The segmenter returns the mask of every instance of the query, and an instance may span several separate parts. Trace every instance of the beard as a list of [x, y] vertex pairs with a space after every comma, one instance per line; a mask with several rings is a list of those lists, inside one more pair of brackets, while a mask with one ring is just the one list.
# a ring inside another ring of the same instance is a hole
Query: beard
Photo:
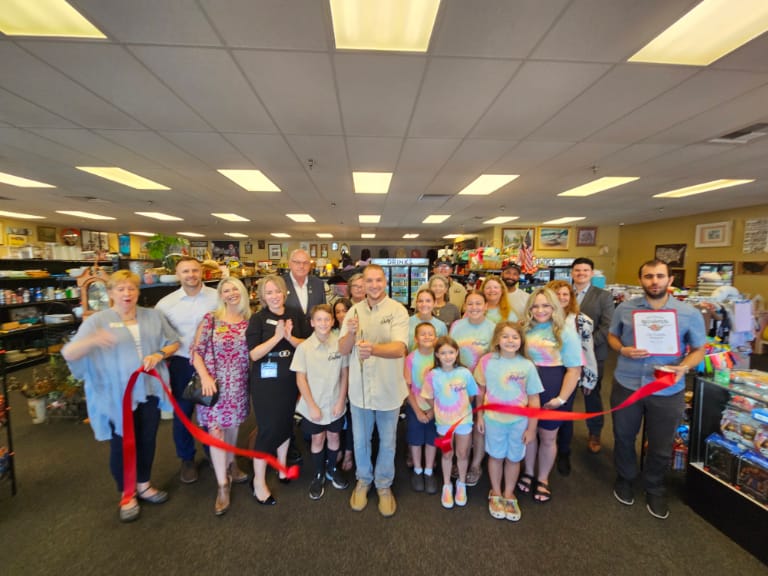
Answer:
[[517, 280], [507, 279], [503, 279], [503, 281], [507, 288], [515, 288], [519, 281]]

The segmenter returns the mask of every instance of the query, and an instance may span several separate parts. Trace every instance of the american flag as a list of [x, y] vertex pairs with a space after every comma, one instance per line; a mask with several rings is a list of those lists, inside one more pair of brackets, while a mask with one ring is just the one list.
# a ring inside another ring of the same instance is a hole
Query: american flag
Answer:
[[522, 274], [533, 274], [538, 270], [532, 248], [533, 239], [532, 239], [530, 229], [526, 233], [519, 250], [519, 258]]

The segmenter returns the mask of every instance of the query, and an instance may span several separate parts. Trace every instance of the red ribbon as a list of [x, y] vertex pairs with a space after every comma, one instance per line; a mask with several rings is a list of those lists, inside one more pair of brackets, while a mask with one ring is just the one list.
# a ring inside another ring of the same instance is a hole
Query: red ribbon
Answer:
[[[483, 411], [492, 411], [542, 420], [584, 420], [598, 416], [605, 415], [623, 409], [636, 402], [657, 392], [673, 385], [676, 381], [677, 375], [672, 372], [663, 371], [661, 375], [656, 374], [657, 379], [643, 386], [632, 394], [623, 402], [614, 408], [600, 412], [565, 412], [556, 410], [536, 408], [525, 406], [512, 406], [504, 404], [494, 403], [484, 404], [473, 409], [472, 413]], [[463, 418], [453, 424], [444, 435], [435, 439], [435, 446], [444, 452], [452, 450], [452, 440], [455, 430], [462, 422]]]
[[299, 478], [300, 470], [299, 465], [284, 466], [271, 454], [241, 448], [228, 444], [206, 432], [193, 424], [180, 408], [170, 389], [156, 370], [146, 370], [139, 368], [131, 375], [123, 397], [123, 452], [124, 486], [121, 504], [125, 505], [133, 498], [136, 492], [136, 448], [132, 404], [132, 390], [140, 374], [144, 373], [154, 377], [159, 381], [172, 404], [174, 411], [180, 420], [195, 439], [210, 446], [218, 448], [231, 453], [252, 458], [265, 460], [268, 464], [284, 474], [286, 478], [293, 480]]

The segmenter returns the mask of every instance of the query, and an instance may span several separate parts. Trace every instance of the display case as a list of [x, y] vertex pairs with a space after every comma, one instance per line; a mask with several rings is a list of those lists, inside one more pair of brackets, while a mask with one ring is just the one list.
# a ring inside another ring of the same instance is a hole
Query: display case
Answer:
[[384, 270], [387, 281], [388, 296], [409, 308], [419, 287], [427, 281], [429, 260], [425, 258], [385, 258], [383, 259], [373, 259], [372, 263], [381, 266]]
[[5, 362], [5, 353], [0, 350], [0, 378], [1, 382], [0, 393], [0, 484], [9, 482], [11, 487], [11, 494], [15, 496], [17, 489], [16, 482], [12, 432], [11, 427], [11, 417], [7, 381], [7, 374]]
[[759, 407], [765, 400], [760, 389], [741, 386], [733, 382], [728, 386], [722, 386], [707, 378], [698, 376], [695, 383], [686, 484], [688, 504], [697, 513], [762, 561], [768, 564], [768, 547], [765, 543], [765, 536], [768, 532], [768, 506], [760, 497], [768, 487], [768, 471], [762, 471], [760, 462], [765, 462], [755, 441], [761, 446], [759, 419], [756, 426], [753, 416], [761, 417], [749, 407]]

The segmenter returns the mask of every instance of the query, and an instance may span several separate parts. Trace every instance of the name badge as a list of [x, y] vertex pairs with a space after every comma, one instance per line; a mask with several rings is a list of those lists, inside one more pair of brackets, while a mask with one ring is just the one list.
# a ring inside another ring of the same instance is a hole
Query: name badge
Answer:
[[110, 322], [109, 325], [110, 328], [121, 328], [125, 327], [125, 326], [124, 322]]
[[271, 325], [275, 326], [279, 323], [276, 320], [269, 318], [265, 320], [266, 323]]
[[224, 333], [228, 332], [229, 328], [227, 325], [221, 325], [216, 327], [216, 332], [219, 333]]
[[276, 362], [265, 362], [260, 365], [260, 374], [261, 378], [265, 379], [270, 378], [277, 378], [277, 369], [278, 367]]

